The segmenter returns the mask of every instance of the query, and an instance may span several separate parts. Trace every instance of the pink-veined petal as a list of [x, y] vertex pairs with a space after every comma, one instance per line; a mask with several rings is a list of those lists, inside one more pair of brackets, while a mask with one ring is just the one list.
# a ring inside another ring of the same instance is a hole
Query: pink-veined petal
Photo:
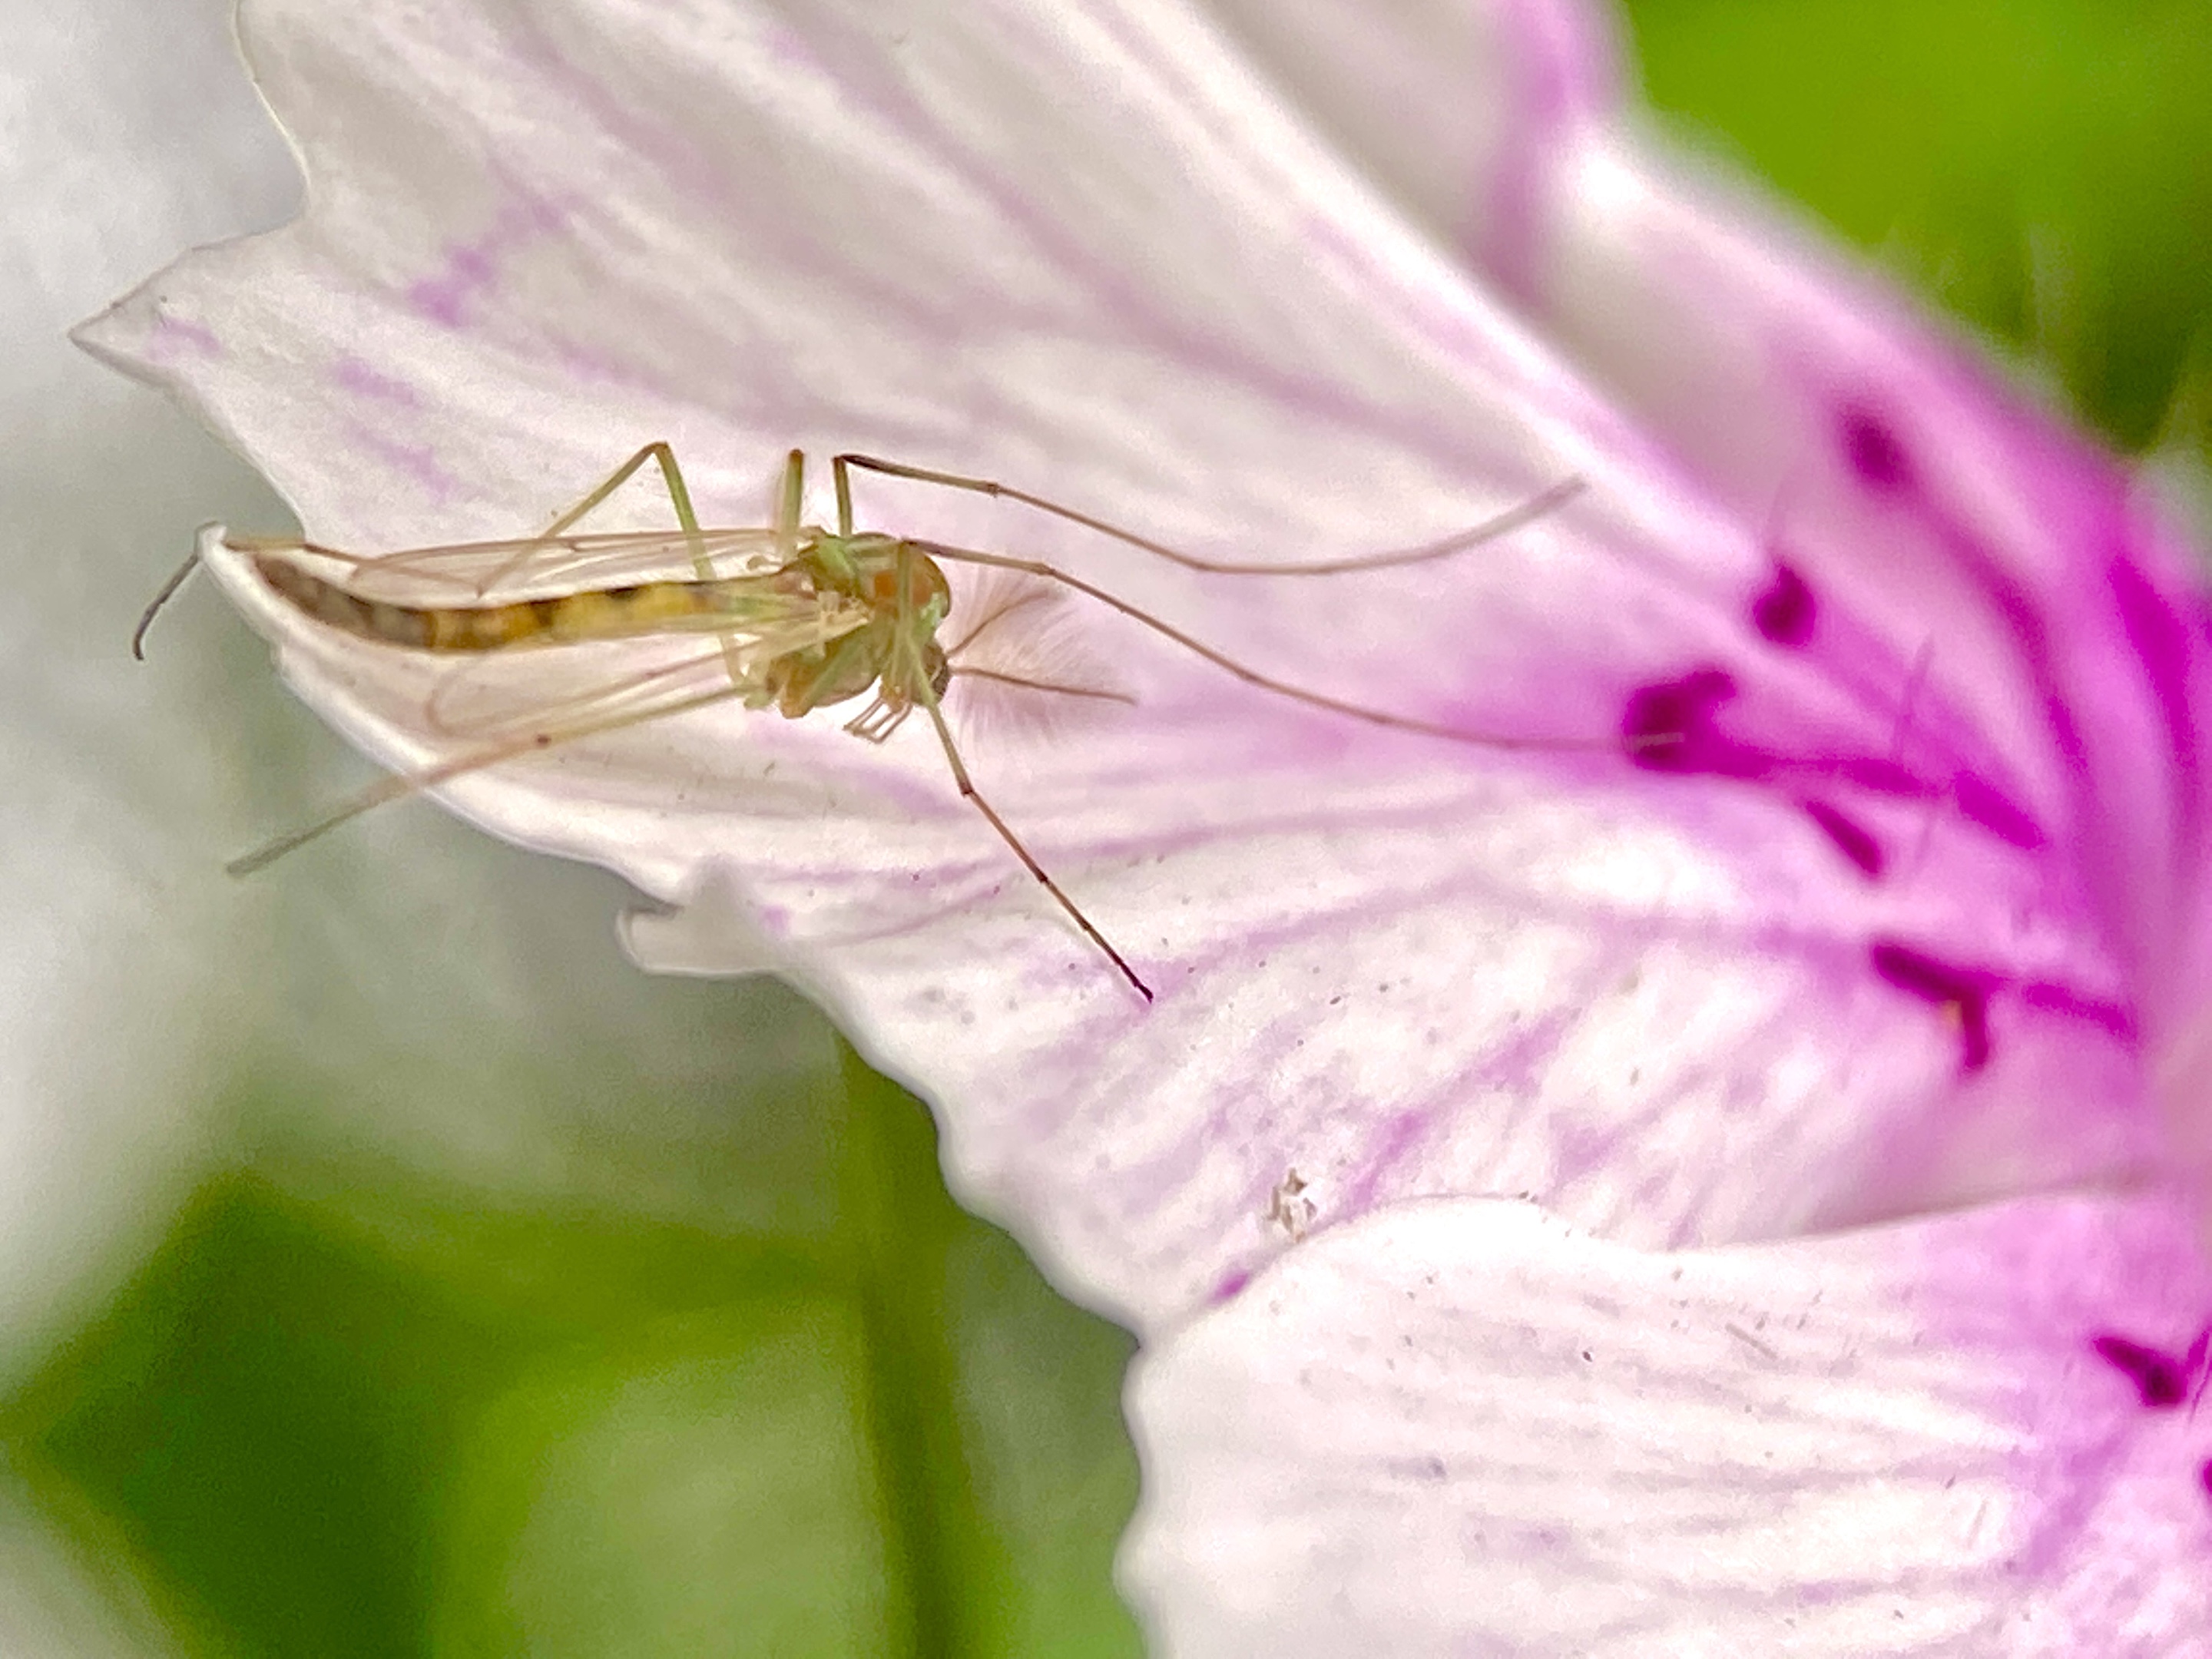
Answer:
[[[579, 0], [530, 14], [456, 12], [431, 31], [400, 6], [253, 8], [245, 29], [266, 91], [308, 159], [313, 206], [297, 227], [180, 262], [91, 329], [95, 348], [180, 387], [266, 467], [318, 538], [367, 549], [530, 530], [647, 437], [674, 439], [710, 519], [760, 523], [784, 447], [855, 447], [1006, 478], [1217, 557], [1310, 557], [1411, 544], [1462, 527], [1571, 472], [1590, 488], [1548, 520], [1449, 564], [1327, 580], [1171, 576], [1128, 550], [961, 496], [863, 480], [869, 523], [1065, 561], [1225, 649], [1316, 687], [1426, 719], [1613, 746], [1518, 756], [1370, 729], [1249, 690], [1104, 617], [1095, 644], [1144, 697], [1138, 710], [1054, 745], [976, 739], [969, 761], [993, 800], [1161, 994], [1145, 1009], [958, 800], [919, 721], [882, 750], [726, 706], [456, 781], [447, 797], [501, 834], [612, 866], [683, 914], [633, 928], [641, 955], [696, 969], [775, 963], [820, 996], [872, 1056], [940, 1103], [955, 1184], [1018, 1230], [1075, 1291], [1150, 1330], [1232, 1291], [1288, 1242], [1268, 1200], [1290, 1168], [1312, 1181], [1317, 1226], [1434, 1194], [1531, 1192], [1579, 1224], [1644, 1247], [1765, 1237], [2158, 1166], [2166, 1149], [2146, 1110], [2132, 945], [2109, 928], [2075, 757], [1984, 682], [1978, 641], [1936, 650], [1873, 575], [1809, 592], [1758, 512], [1627, 419], [1293, 115], [1229, 34], [1176, 9], [980, 7], [890, 33], [826, 4], [699, 24], [665, 9]], [[388, 763], [423, 760], [428, 672], [305, 623], [229, 564], [226, 580], [307, 697]], [[2115, 499], [2112, 534], [2148, 534]]]
[[1595, 1240], [1525, 1205], [1463, 1200], [1407, 1206], [1315, 1239], [1139, 1361], [1129, 1410], [1152, 1478], [1123, 1554], [1122, 1577], [1164, 1655], [1503, 1654], [1625, 1659], [1654, 1654], [2145, 1656], [2197, 1653], [2212, 1621], [2212, 1584], [2201, 1571], [2212, 1532], [2212, 1431], [2200, 1415], [2212, 1294], [2186, 1205], [2148, 1199], [2028, 1200], [1857, 1234], [1668, 1255]]
[[[1973, 724], [2041, 753], [2052, 864], [2080, 893], [2086, 924], [2121, 971], [2145, 1073], [2146, 1113], [2163, 1112], [2162, 1158], [2212, 1191], [2212, 1097], [2202, 1021], [2212, 985], [2212, 781], [2204, 710], [2212, 699], [2212, 629], [2197, 556], [2181, 544], [2151, 491], [1858, 275], [1793, 247], [1779, 226], [1616, 141], [1583, 145], [1547, 226], [1550, 275], [1537, 307], [1548, 327], [1664, 440], [1714, 496], [1766, 516], [1774, 567], [1803, 592], [1807, 613], [1837, 599], [1893, 637], [1923, 627], [1925, 661], [1954, 665]], [[1953, 804], [2004, 837], [2006, 812], [1970, 771], [1954, 780]], [[1802, 647], [1845, 671], [1862, 647], [1850, 634], [1829, 630]]]
[[1607, 9], [1573, 0], [1402, 0], [1384, 8], [1353, 8], [1323, 0], [1210, 0], [1209, 11], [1306, 115], [1408, 217], [1478, 264], [1502, 293], [1522, 298], [1538, 273], [1537, 258], [1562, 168], [1590, 125], [1611, 115], [1621, 100], [1618, 55]]
[[[1433, 0], [1358, 17], [1329, 7], [1265, 7], [1224, 0], [1218, 9], [1378, 185], [1429, 227], [1620, 402], [1711, 495], [1764, 531], [1778, 575], [1771, 622], [1840, 674], [1859, 672], [1865, 642], [1816, 623], [1838, 595], [1895, 641], [1923, 629], [1929, 662], [1946, 661], [1984, 729], [2014, 728], [2048, 756], [2048, 810], [2097, 929], [2124, 969], [2165, 1129], [2164, 1155], [2212, 1188], [2212, 895], [2204, 888], [2212, 796], [2203, 709], [2212, 691], [2212, 638], [2196, 556], [2165, 526], [2136, 482], [1905, 307], [1881, 283], [1818, 246], [1775, 209], [1644, 142], [1623, 94], [1603, 17], [1575, 0]], [[1456, 84], [1460, 95], [1399, 97], [1378, 125], [1377, 68]], [[1971, 774], [1956, 781], [1956, 809], [2012, 818]], [[1512, 112], [1471, 126], [1469, 109]]]

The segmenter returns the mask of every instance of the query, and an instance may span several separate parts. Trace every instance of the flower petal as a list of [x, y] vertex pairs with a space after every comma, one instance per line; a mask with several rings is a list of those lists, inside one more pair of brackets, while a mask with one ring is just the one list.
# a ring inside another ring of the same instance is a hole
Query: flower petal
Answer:
[[1385, 9], [1352, 9], [1318, 0], [1209, 0], [1208, 9], [1288, 96], [1408, 216], [1480, 266], [1506, 295], [1522, 295], [1534, 276], [1558, 169], [1587, 126], [1613, 113], [1621, 92], [1609, 9], [1573, 0], [1406, 0]]
[[2212, 1295], [2185, 1205], [2145, 1200], [2030, 1201], [1853, 1236], [1676, 1255], [1644, 1254], [1575, 1233], [1530, 1206], [1467, 1200], [1407, 1207], [1317, 1238], [1139, 1362], [1128, 1403], [1149, 1476], [1121, 1573], [1162, 1653], [1632, 1654], [1683, 1651], [2176, 1655], [2194, 1650], [2212, 1614], [2201, 1565], [2212, 1516], [2212, 1434], [2197, 1417]]
[[[1818, 650], [1798, 635], [1810, 613], [1750, 514], [1715, 501], [1294, 122], [1230, 45], [1186, 17], [1115, 8], [977, 7], [880, 40], [825, 7], [740, 20], [713, 40], [675, 13], [602, 0], [441, 21], [386, 1], [341, 14], [295, 3], [250, 10], [246, 34], [313, 178], [309, 216], [271, 238], [187, 258], [95, 325], [98, 348], [181, 387], [266, 466], [319, 538], [370, 550], [435, 538], [528, 533], [642, 440], [676, 439], [709, 519], [763, 521], [769, 460], [791, 442], [853, 446], [1030, 483], [1202, 554], [1296, 562], [1449, 534], [1570, 473], [1589, 489], [1549, 519], [1452, 562], [1353, 577], [1196, 578], [967, 495], [862, 480], [876, 525], [1060, 561], [1242, 659], [1401, 716], [1538, 741], [1522, 752], [1387, 732], [1236, 684], [1166, 641], [1101, 615], [1091, 643], [1142, 701], [1053, 744], [974, 732], [968, 760], [992, 802], [1161, 994], [1146, 1012], [963, 803], [919, 721], [879, 749], [725, 704], [455, 778], [441, 793], [501, 835], [612, 866], [685, 916], [632, 932], [644, 957], [695, 969], [777, 963], [823, 1000], [872, 1057], [945, 1106], [947, 1165], [966, 1199], [1014, 1224], [1078, 1293], [1146, 1328], [1230, 1292], [1290, 1240], [1269, 1196], [1296, 1168], [1323, 1224], [1426, 1194], [1533, 1191], [1579, 1223], [1646, 1245], [1765, 1237], [2142, 1167], [2157, 1148], [2139, 1096], [2132, 988], [2067, 860], [2074, 775], [2044, 727], [1988, 702], [1968, 648], [1921, 664], [1919, 626], [1862, 587], [1818, 592]], [[217, 570], [310, 701], [395, 767], [466, 753], [438, 719], [451, 679], [405, 653], [340, 636], [277, 599], [237, 557]], [[587, 691], [576, 657], [544, 653], [462, 675], [511, 707]]]
[[[1224, 8], [1304, 101], [1347, 116], [1331, 124], [1370, 175], [1455, 245], [1664, 441], [1703, 488], [1769, 527], [1778, 598], [1810, 637], [1821, 599], [1843, 591], [1904, 632], [1917, 616], [1944, 618], [1940, 653], [1978, 693], [1984, 722], [2042, 722], [2096, 925], [2137, 973], [2172, 1158], [2212, 1192], [2212, 1044], [2201, 1012], [2212, 999], [2212, 906], [2204, 890], [2212, 786], [2203, 709], [2212, 691], [2212, 649], [2197, 560], [2107, 458], [2065, 436], [1866, 276], [1824, 254], [1771, 209], [1666, 158], [1620, 119], [1609, 49], [1592, 8], [1567, 0], [1497, 0], [1401, 9], [1360, 22], [1360, 49], [1298, 14], [1230, 2]], [[1360, 67], [1378, 61], [1462, 76], [1474, 102], [1504, 101], [1519, 112], [1480, 144], [1468, 143], [1451, 98], [1403, 100], [1387, 135], [1357, 130], [1347, 112], [1374, 105]]]
[[[1777, 578], [1771, 621], [1843, 672], [1857, 642], [1814, 623], [1841, 596], [1894, 641], [1923, 629], [1929, 660], [1978, 705], [1969, 714], [1986, 732], [2014, 731], [2048, 756], [2040, 817], [2060, 829], [2094, 928], [2129, 975], [2168, 1124], [2164, 1154], [2212, 1194], [2212, 1049], [2202, 1011], [2212, 1001], [2212, 896], [2206, 890], [2212, 787], [2204, 709], [2212, 697], [2212, 635], [2197, 559], [2110, 458], [2069, 437], [1973, 357], [1771, 208], [1644, 143], [1620, 102], [1600, 17], [1574, 0], [1445, 0], [1359, 19], [1359, 46], [1300, 13], [1228, 1], [1224, 8], [1304, 101], [1340, 115], [1330, 126], [1370, 177], [1449, 242], [1661, 440], [1701, 489], [1766, 532]], [[1387, 135], [1359, 129], [1348, 112], [1376, 105], [1361, 69], [1381, 61], [1462, 78], [1467, 97], [1399, 100]], [[1951, 809], [1968, 817], [2012, 817], [1972, 771], [1954, 781]], [[1457, 112], [1467, 102], [1514, 110], [1477, 144]]]
[[[2169, 1160], [2191, 1168], [2199, 1191], [2212, 1193], [2212, 1093], [2191, 1036], [2212, 993], [2212, 781], [2204, 710], [2212, 702], [2212, 630], [2194, 557], [2119, 466], [2035, 414], [1981, 367], [1872, 289], [1814, 258], [1776, 258], [1783, 243], [1736, 204], [1714, 198], [1619, 148], [1592, 143], [1559, 198], [1544, 313], [1567, 343], [1662, 432], [1708, 489], [1749, 511], [1771, 501], [1775, 563], [1820, 597], [1842, 594], [1896, 635], [1931, 617], [1926, 659], [1959, 676], [1976, 724], [2047, 757], [2039, 792], [2091, 930], [2124, 973], [2151, 1070], [2166, 1079]], [[1979, 776], [1963, 772], [1953, 790], [1955, 811], [1989, 819]], [[1644, 343], [1659, 337], [1678, 343], [1662, 358]], [[1723, 429], [1710, 418], [1723, 407], [1738, 417]]]

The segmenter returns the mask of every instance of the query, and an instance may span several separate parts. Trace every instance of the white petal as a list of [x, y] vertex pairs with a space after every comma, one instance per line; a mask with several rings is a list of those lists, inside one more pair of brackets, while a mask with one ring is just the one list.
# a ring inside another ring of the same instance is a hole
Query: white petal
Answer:
[[[918, 720], [883, 750], [726, 707], [458, 780], [444, 793], [463, 812], [523, 843], [605, 862], [672, 906], [714, 895], [732, 938], [687, 921], [672, 965], [750, 969], [770, 956], [822, 997], [872, 1057], [945, 1106], [947, 1166], [966, 1198], [1018, 1225], [1071, 1288], [1141, 1326], [1181, 1317], [1284, 1247], [1267, 1194], [1295, 1166], [1328, 1221], [1429, 1193], [1532, 1190], [1583, 1223], [1646, 1244], [1765, 1236], [2132, 1168], [2155, 1132], [2132, 1112], [2121, 969], [2038, 859], [1942, 813], [1942, 781], [1971, 757], [2041, 806], [2058, 798], [2041, 738], [1978, 730], [1940, 670], [1909, 721], [1929, 773], [1851, 807], [1897, 854], [1892, 880], [1869, 881], [1798, 788], [1898, 746], [1916, 644], [1875, 631], [1851, 678], [1769, 650], [1747, 621], [1772, 573], [1755, 523], [1714, 511], [1674, 470], [1291, 118], [1218, 38], [1178, 13], [981, 7], [884, 40], [828, 8], [738, 17], [717, 33], [667, 10], [575, 0], [519, 21], [504, 13], [267, 5], [249, 23], [270, 97], [294, 125], [316, 185], [307, 219], [276, 236], [188, 258], [96, 326], [100, 348], [174, 382], [264, 463], [319, 537], [374, 549], [434, 537], [527, 533], [643, 438], [677, 439], [708, 517], [757, 524], [785, 444], [856, 445], [1018, 480], [1218, 556], [1291, 557], [1401, 545], [1461, 527], [1571, 471], [1591, 489], [1552, 519], [1449, 566], [1354, 580], [1191, 579], [963, 496], [882, 484], [865, 506], [887, 527], [1064, 558], [1225, 648], [1342, 696], [1492, 730], [1611, 743], [1632, 698], [1693, 664], [1725, 661], [1740, 690], [1730, 731], [1780, 769], [1759, 791], [1656, 776], [1616, 753], [1511, 756], [1382, 732], [1238, 687], [1160, 641], [1100, 623], [1104, 653], [1143, 690], [1138, 711], [1057, 745], [975, 740], [971, 763], [994, 802], [1163, 994], [1148, 1014], [958, 798]], [[435, 672], [310, 624], [231, 562], [220, 572], [308, 699], [391, 765], [432, 757]], [[1991, 1013], [1899, 985], [1880, 953], [1899, 936], [1995, 973]], [[637, 928], [647, 959], [677, 935]]]
[[2091, 1344], [2113, 1330], [2185, 1349], [2203, 1327], [2212, 1291], [2183, 1209], [2163, 1200], [2035, 1201], [1853, 1236], [1671, 1256], [1597, 1242], [1524, 1205], [1461, 1201], [1410, 1206], [1316, 1238], [1139, 1362], [1128, 1405], [1147, 1468], [1146, 1494], [1122, 1559], [1123, 1579], [1164, 1655], [1542, 1655], [1763, 1654], [2186, 1655], [2212, 1626], [2212, 1589], [2200, 1571], [2212, 1504], [2203, 1474], [2212, 1437], [2191, 1406], [2154, 1410]]

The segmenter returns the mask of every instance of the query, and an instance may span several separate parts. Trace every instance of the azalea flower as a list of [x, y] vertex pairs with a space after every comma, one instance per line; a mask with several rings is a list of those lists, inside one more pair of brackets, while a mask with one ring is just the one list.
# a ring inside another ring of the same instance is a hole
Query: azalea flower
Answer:
[[[1158, 995], [1139, 1003], [961, 799], [919, 721], [880, 746], [727, 702], [452, 777], [439, 795], [501, 836], [613, 868], [655, 901], [626, 932], [646, 966], [705, 974], [769, 969], [806, 988], [873, 1060], [936, 1103], [952, 1187], [1146, 1345], [1129, 1400], [1147, 1482], [1125, 1582], [1164, 1651], [1656, 1652], [1740, 1642], [1800, 1650], [2184, 1651], [2207, 1625], [2204, 1200], [2206, 614], [2183, 550], [2126, 475], [1802, 234], [1660, 160], [1624, 112], [1595, 21], [1578, 6], [1479, 5], [1324, 22], [1276, 9], [978, 6], [891, 33], [822, 6], [697, 17], [613, 0], [440, 15], [371, 3], [250, 9], [247, 47], [310, 178], [297, 224], [183, 258], [86, 331], [93, 349], [178, 391], [270, 476], [316, 542], [362, 552], [531, 532], [647, 439], [672, 442], [708, 522], [765, 524], [784, 450], [860, 450], [1017, 483], [1206, 559], [1296, 563], [1432, 542], [1570, 477], [1573, 501], [1460, 557], [1348, 575], [1204, 576], [977, 494], [862, 478], [866, 524], [1054, 562], [1233, 657], [1329, 697], [1526, 747], [1384, 729], [1236, 680], [1168, 639], [1068, 605], [1084, 645], [1137, 699], [1042, 735], [971, 721], [968, 760], [992, 802]], [[226, 555], [216, 570], [305, 698], [395, 769], [455, 752], [436, 672], [321, 625]]]

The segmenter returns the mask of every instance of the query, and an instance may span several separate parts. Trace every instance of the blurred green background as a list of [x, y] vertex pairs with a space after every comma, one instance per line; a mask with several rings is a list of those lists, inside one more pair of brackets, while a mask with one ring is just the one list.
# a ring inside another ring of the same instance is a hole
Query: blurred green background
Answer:
[[[404, 1031], [387, 1052], [357, 1036], [327, 1066], [250, 1047], [204, 1113], [222, 1127], [204, 1177], [109, 1302], [22, 1373], [0, 1413], [6, 1485], [59, 1539], [52, 1571], [106, 1601], [106, 1629], [152, 1651], [228, 1655], [1109, 1655], [1139, 1649], [1109, 1574], [1137, 1480], [1117, 1402], [1127, 1337], [1057, 1300], [1010, 1242], [945, 1197], [926, 1115], [834, 1048], [827, 1029], [775, 988], [656, 983], [607, 992], [577, 1052], [534, 1053], [531, 1006]], [[2212, 287], [2212, 8], [2206, 0], [1642, 0], [1629, 9], [1650, 94], [1674, 131], [1768, 179], [1980, 331], [2127, 449], [2204, 458]], [[547, 1153], [525, 1180], [474, 1179], [487, 1159], [410, 1159], [366, 1131], [372, 1073], [462, 1143], [482, 1120], [530, 1119]], [[276, 921], [302, 974], [430, 975], [471, 973], [466, 946], [377, 967], [308, 909]], [[546, 920], [586, 889], [545, 887], [521, 854], [466, 852], [471, 881], [513, 884], [566, 951], [613, 958], [604, 902], [574, 930]], [[258, 735], [264, 751], [328, 742], [271, 692]], [[223, 673], [266, 679], [259, 648], [232, 634], [207, 649]], [[471, 833], [440, 825], [402, 832], [460, 848]]]
[[1925, 295], [2001, 343], [2122, 449], [2206, 452], [2212, 311], [2212, 8], [2193, 0], [1639, 0], [1627, 7], [1650, 97], [1676, 131], [1771, 181]]

